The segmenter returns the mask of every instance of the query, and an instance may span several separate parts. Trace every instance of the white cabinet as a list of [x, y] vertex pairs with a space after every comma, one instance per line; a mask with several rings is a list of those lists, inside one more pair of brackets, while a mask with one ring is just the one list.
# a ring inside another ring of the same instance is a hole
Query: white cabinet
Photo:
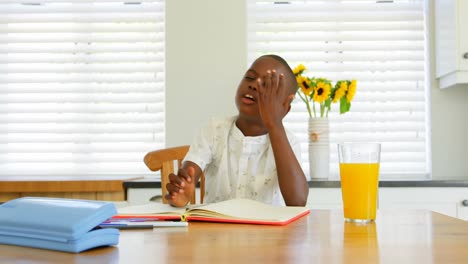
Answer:
[[446, 88], [458, 84], [468, 84], [468, 1], [464, 0], [436, 0], [434, 8], [435, 14], [435, 50], [436, 56], [435, 60], [436, 70], [436, 76], [439, 80], [440, 88]]
[[447, 188], [430, 188], [426, 187], [422, 188], [413, 187], [411, 188], [382, 188], [379, 190], [380, 198], [380, 208], [385, 209], [399, 209], [403, 210], [408, 209], [424, 209], [455, 217], [462, 218], [458, 213], [458, 206], [468, 195], [468, 188], [457, 188], [453, 187]]
[[[379, 190], [379, 196], [378, 209], [399, 209], [403, 210], [412, 209], [422, 209], [429, 210], [462, 219], [468, 221], [468, 187], [447, 187], [449, 188], [437, 187], [432, 188], [426, 187], [413, 187], [409, 188], [391, 187], [381, 187]], [[340, 188], [310, 188], [307, 206], [312, 209], [342, 209], [342, 197]], [[127, 200], [129, 204], [141, 204], [146, 203], [153, 197], [161, 195], [161, 188], [131, 188], [127, 190]]]
[[[399, 209], [403, 210], [420, 209], [428, 210], [459, 218], [464, 220], [468, 220], [468, 206], [463, 205], [463, 201], [468, 204], [468, 188], [461, 188], [455, 187], [445, 188], [413, 187], [409, 188], [381, 187], [379, 190], [379, 197], [378, 208], [383, 210], [388, 209]], [[342, 209], [341, 188], [310, 188], [309, 193], [308, 202], [307, 206], [312, 209]]]

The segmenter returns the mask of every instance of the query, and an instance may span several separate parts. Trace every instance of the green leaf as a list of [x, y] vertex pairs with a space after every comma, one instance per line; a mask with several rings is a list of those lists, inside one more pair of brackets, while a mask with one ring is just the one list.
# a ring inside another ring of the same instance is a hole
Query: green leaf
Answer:
[[330, 111], [331, 107], [331, 99], [328, 99], [324, 101], [325, 105], [325, 107], [327, 107]]
[[340, 114], [343, 114], [349, 111], [351, 106], [351, 104], [346, 100], [346, 96], [343, 96], [340, 100]]

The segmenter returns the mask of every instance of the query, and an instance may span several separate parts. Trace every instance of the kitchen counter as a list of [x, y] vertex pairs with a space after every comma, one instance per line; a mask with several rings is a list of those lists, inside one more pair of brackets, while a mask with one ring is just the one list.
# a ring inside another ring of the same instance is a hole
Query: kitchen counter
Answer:
[[[468, 180], [455, 179], [455, 180], [411, 180], [380, 181], [379, 184], [380, 187], [430, 187], [434, 188], [441, 187], [468, 187]], [[124, 182], [124, 189], [133, 188], [161, 188], [160, 180], [156, 178], [152, 179], [147, 178], [142, 180], [128, 181]], [[308, 182], [310, 188], [340, 188], [340, 181], [334, 180], [312, 180]]]
[[126, 190], [122, 183], [138, 179], [138, 177], [122, 176], [67, 177], [53, 176], [44, 176], [40, 177], [32, 176], [4, 176], [0, 178], [0, 203], [13, 199], [27, 196], [54, 197], [97, 200], [122, 201], [126, 200]]

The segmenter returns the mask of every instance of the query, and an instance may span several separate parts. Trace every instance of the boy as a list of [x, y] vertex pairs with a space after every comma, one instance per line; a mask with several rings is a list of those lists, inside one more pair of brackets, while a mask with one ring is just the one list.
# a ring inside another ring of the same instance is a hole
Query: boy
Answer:
[[295, 137], [284, 128], [282, 120], [289, 111], [297, 88], [297, 84], [294, 74], [284, 59], [276, 55], [265, 55], [258, 58], [247, 71], [238, 86], [235, 101], [239, 112], [237, 116], [224, 119], [214, 119], [202, 130], [191, 145], [182, 165], [176, 174], [169, 175], [168, 192], [166, 198], [172, 206], [180, 207], [187, 205], [203, 170], [205, 174], [205, 203], [209, 203], [238, 198], [247, 198], [271, 204], [285, 204], [289, 206], [305, 206], [308, 194], [308, 185], [304, 173], [295, 155], [300, 155], [300, 146]]

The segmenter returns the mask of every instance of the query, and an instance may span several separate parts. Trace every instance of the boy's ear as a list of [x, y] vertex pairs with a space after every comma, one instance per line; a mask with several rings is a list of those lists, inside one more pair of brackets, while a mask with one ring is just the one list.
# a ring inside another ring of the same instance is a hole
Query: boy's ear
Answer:
[[286, 114], [289, 113], [290, 109], [291, 109], [291, 105], [295, 97], [295, 94], [292, 94], [288, 96], [287, 99], [288, 108]]

